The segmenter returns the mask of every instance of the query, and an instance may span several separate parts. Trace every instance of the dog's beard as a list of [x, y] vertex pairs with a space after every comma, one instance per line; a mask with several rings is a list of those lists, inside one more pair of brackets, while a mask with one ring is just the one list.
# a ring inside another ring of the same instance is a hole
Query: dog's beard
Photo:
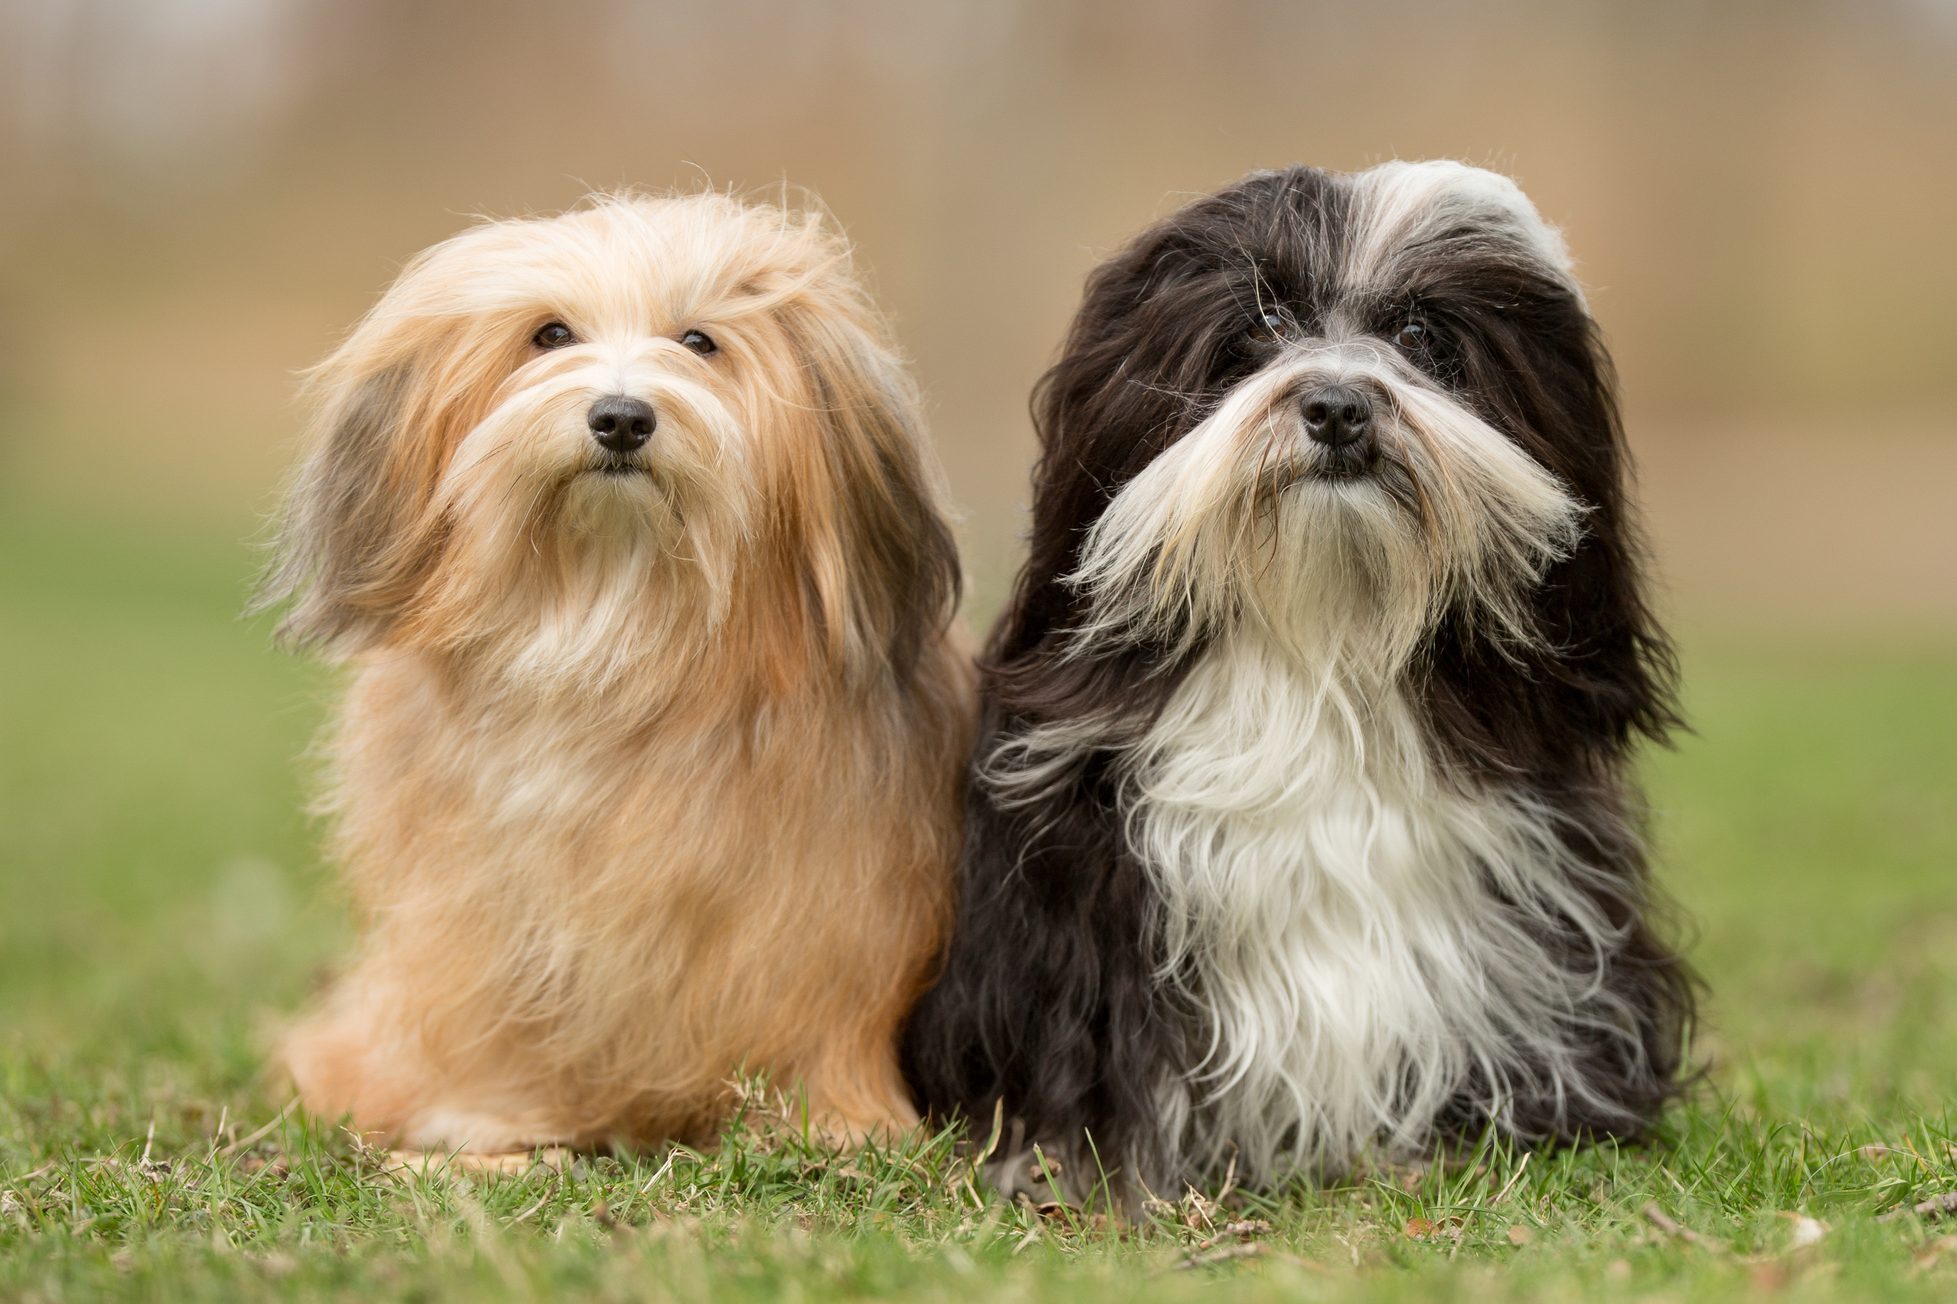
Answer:
[[[1341, 666], [1383, 683], [1405, 666], [1439, 618], [1449, 613], [1486, 627], [1499, 646], [1538, 641], [1525, 600], [1549, 564], [1569, 553], [1579, 537], [1583, 510], [1556, 478], [1495, 429], [1379, 349], [1349, 346], [1300, 351], [1237, 386], [1211, 414], [1121, 489], [1090, 531], [1072, 582], [1091, 596], [1089, 621], [1076, 632], [1077, 649], [1149, 641], [1178, 653], [1236, 624], [1249, 624], [1298, 658], [1325, 669]], [[1314, 384], [1333, 382], [1361, 385], [1375, 395], [1378, 461], [1363, 474], [1333, 466], [1302, 430], [1296, 397]]]
[[441, 548], [420, 617], [433, 639], [523, 689], [604, 690], [654, 656], [668, 664], [704, 649], [728, 612], [739, 555], [759, 511], [753, 461], [743, 424], [713, 392], [682, 378], [665, 377], [640, 389], [660, 414], [653, 438], [642, 450], [621, 459], [595, 448], [584, 423], [591, 395], [585, 386], [536, 386], [511, 396], [461, 442], [440, 483], [433, 506]]

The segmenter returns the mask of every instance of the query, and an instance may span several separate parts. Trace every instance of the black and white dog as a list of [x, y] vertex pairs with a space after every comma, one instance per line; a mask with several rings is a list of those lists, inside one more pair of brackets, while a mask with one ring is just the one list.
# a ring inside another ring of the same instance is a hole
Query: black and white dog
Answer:
[[986, 1127], [997, 1110], [1074, 1174], [1118, 1169], [1128, 1189], [1172, 1190], [1235, 1165], [1251, 1181], [1334, 1174], [1360, 1161], [1407, 1159], [1491, 1127], [1526, 1144], [1639, 1133], [1677, 1088], [1693, 999], [1692, 977], [1655, 928], [1629, 755], [1674, 724], [1671, 652], [1644, 599], [1610, 370], [1561, 239], [1508, 178], [1453, 163], [1393, 163], [1350, 176], [1303, 168], [1256, 174], [1163, 220], [1094, 272], [1063, 353], [1035, 397], [1043, 453], [1036, 475], [1030, 556], [988, 649], [956, 936], [942, 976], [908, 1027], [907, 1068], [927, 1105]]

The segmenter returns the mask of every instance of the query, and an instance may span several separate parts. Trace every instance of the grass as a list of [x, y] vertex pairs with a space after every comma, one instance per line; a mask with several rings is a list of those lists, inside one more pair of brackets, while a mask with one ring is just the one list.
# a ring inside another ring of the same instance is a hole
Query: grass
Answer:
[[946, 1136], [840, 1158], [816, 1153], [761, 1107], [712, 1150], [597, 1159], [508, 1179], [400, 1175], [336, 1129], [289, 1115], [258, 1071], [267, 1032], [303, 999], [348, 939], [302, 810], [302, 754], [330, 685], [322, 673], [266, 651], [265, 629], [233, 620], [250, 562], [242, 550], [14, 506], [0, 524], [0, 1298], [543, 1295], [748, 1298], [1197, 1297], [1225, 1284], [1239, 1297], [1427, 1299], [1948, 1297], [1957, 1286], [1957, 1237], [1908, 1206], [1957, 1188], [1957, 825], [1957, 639], [1836, 647], [1701, 635], [1686, 643], [1690, 710], [1700, 733], [1649, 766], [1667, 880], [1699, 923], [1696, 954], [1710, 984], [1707, 1089], [1670, 1117], [1659, 1145], [1524, 1156], [1491, 1145], [1461, 1164], [1273, 1195], [1193, 1193], [1131, 1225], [986, 1200]]

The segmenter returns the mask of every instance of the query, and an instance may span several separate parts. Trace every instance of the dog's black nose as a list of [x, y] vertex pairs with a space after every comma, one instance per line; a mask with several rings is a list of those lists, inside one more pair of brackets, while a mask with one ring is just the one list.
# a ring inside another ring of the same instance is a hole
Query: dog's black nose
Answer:
[[1305, 395], [1302, 408], [1306, 430], [1311, 439], [1329, 448], [1339, 448], [1359, 441], [1368, 434], [1372, 416], [1371, 402], [1361, 390], [1348, 386], [1335, 384], [1318, 388]]
[[643, 446], [650, 438], [656, 426], [656, 415], [650, 404], [640, 399], [624, 395], [611, 395], [598, 399], [589, 409], [587, 420], [592, 437], [604, 448], [619, 453], [631, 452]]

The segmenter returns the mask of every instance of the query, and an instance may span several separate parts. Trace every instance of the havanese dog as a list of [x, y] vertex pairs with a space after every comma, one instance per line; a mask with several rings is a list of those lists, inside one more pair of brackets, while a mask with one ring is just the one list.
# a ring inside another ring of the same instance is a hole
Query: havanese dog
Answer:
[[816, 218], [713, 194], [600, 198], [562, 216], [479, 225], [417, 256], [350, 337], [311, 374], [318, 415], [260, 603], [290, 602], [283, 633], [349, 664], [352, 676], [328, 746], [332, 841], [362, 932], [358, 957], [282, 1054], [309, 1109], [406, 1148], [482, 1152], [698, 1138], [722, 1118], [737, 1071], [798, 1094], [822, 1137], [843, 1143], [916, 1122], [896, 1053], [899, 1024], [927, 982], [950, 917], [962, 766], [969, 747], [969, 665], [947, 638], [959, 581], [937, 467], [920, 430], [919, 399], [837, 237]]
[[1643, 597], [1611, 371], [1562, 240], [1509, 179], [1455, 163], [1390, 163], [1350, 176], [1303, 168], [1255, 174], [1166, 218], [1100, 267], [1034, 409], [1044, 450], [1036, 473], [1030, 555], [985, 656], [957, 923], [947, 966], [906, 1031], [907, 1068], [928, 1105], [985, 1127], [1001, 1112], [1010, 1155], [1038, 1152], [1077, 1195], [1111, 1173], [1129, 1194], [1234, 1175], [1261, 1184], [1418, 1160], [1492, 1132], [1524, 1144], [1639, 1134], [1678, 1087], [1694, 982], [1665, 940], [1646, 867], [1631, 752], [1673, 725], [1671, 652]]

